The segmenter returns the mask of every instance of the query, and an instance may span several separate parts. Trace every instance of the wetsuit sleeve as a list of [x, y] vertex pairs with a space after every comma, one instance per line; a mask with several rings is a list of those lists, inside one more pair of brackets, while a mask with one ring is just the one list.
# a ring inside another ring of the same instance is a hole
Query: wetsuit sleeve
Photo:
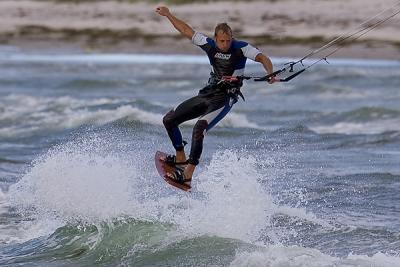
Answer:
[[195, 32], [192, 38], [192, 43], [198, 46], [207, 52], [209, 51], [211, 47], [215, 46], [215, 44], [214, 40], [208, 37], [201, 33], [197, 32]]
[[207, 36], [204, 35], [204, 34], [197, 32], [195, 32], [192, 37], [192, 40], [193, 44], [198, 45], [196, 46], [201, 46], [207, 43]]
[[249, 44], [246, 45], [241, 48], [243, 55], [247, 58], [251, 59], [251, 60], [255, 61], [256, 56], [262, 52], [253, 46]]

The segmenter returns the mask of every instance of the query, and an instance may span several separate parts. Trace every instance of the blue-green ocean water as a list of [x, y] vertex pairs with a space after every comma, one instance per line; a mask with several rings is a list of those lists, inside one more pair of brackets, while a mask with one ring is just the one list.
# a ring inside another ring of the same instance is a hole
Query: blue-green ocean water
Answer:
[[[155, 150], [174, 152], [162, 124], [163, 114], [202, 88], [207, 80], [209, 69], [206, 57], [173, 55], [35, 54], [9, 49], [0, 52], [0, 266], [339, 266], [400, 266], [400, 62], [393, 61], [333, 60], [330, 65], [317, 65], [289, 83], [271, 84], [247, 82], [242, 90], [247, 100], [238, 102], [228, 116], [206, 135], [202, 160], [195, 174], [192, 194], [177, 191], [164, 183], [155, 170], [153, 159]], [[181, 126], [184, 138], [190, 141], [193, 121]], [[262, 70], [258, 64], [249, 64], [245, 73], [262, 75]], [[273, 59], [276, 69], [287, 59]]]

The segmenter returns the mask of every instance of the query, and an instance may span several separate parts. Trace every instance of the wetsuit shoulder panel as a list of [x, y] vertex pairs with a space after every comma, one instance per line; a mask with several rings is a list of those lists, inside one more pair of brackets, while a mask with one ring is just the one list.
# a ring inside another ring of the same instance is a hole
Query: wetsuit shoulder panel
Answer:
[[210, 51], [211, 48], [215, 47], [215, 41], [212, 39], [199, 32], [195, 32], [192, 38], [192, 43], [198, 46], [207, 52]]
[[245, 57], [250, 59], [255, 60], [256, 56], [262, 52], [255, 47], [246, 42], [237, 40], [234, 40], [232, 45], [234, 49], [240, 49]]

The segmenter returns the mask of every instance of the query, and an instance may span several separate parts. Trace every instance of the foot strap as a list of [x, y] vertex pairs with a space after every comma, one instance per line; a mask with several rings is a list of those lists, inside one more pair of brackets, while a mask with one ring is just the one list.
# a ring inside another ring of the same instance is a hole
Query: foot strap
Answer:
[[179, 167], [176, 167], [173, 173], [168, 173], [169, 178], [180, 184], [190, 183], [192, 179], [190, 178], [186, 178], [184, 173], [184, 169]]
[[166, 164], [173, 167], [177, 165], [184, 165], [188, 164], [188, 161], [181, 162], [177, 162], [176, 160], [176, 156], [174, 155], [167, 155], [165, 159], [162, 161]]

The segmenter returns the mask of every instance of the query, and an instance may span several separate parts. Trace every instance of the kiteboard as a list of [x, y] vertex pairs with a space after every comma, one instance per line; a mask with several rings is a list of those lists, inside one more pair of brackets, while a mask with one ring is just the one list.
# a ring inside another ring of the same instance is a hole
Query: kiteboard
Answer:
[[158, 172], [161, 177], [169, 184], [175, 187], [184, 191], [188, 191], [192, 190], [190, 185], [177, 183], [177, 182], [167, 176], [168, 173], [172, 173], [174, 172], [176, 168], [175, 166], [171, 166], [165, 163], [163, 160], [167, 155], [166, 153], [159, 151], [157, 151], [155, 155], [155, 164]]

